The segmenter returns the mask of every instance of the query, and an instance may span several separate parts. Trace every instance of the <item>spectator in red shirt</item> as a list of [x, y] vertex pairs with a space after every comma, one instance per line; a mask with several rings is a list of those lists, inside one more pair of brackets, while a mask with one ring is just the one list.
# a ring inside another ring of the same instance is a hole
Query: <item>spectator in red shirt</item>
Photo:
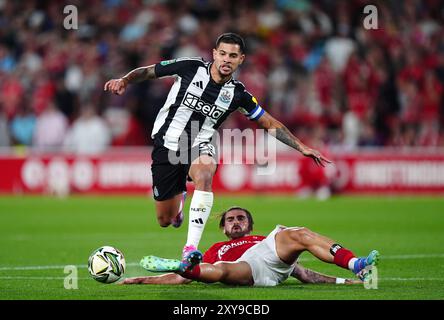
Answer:
[[422, 111], [421, 113], [422, 121], [431, 123], [432, 122], [439, 121], [439, 114], [444, 90], [442, 85], [437, 78], [433, 70], [430, 70], [425, 73], [424, 79], [424, 83], [423, 88], [421, 94], [423, 98]]
[[173, 271], [177, 273], [170, 273], [159, 276], [129, 278], [124, 280], [121, 284], [185, 284], [195, 280], [207, 283], [219, 281], [226, 284], [246, 285], [274, 286], [291, 276], [295, 277], [305, 283], [361, 283], [361, 281], [331, 277], [306, 269], [296, 262], [300, 254], [304, 251], [308, 251], [324, 262], [333, 263], [344, 268], [351, 270], [362, 279], [367, 279], [370, 274], [365, 267], [370, 264], [375, 264], [379, 254], [374, 250], [367, 258], [356, 258], [353, 253], [328, 238], [315, 233], [304, 227], [296, 227], [290, 228], [278, 225], [268, 237], [256, 235], [250, 235], [253, 227], [253, 219], [251, 213], [246, 209], [238, 207], [231, 207], [221, 215], [220, 227], [230, 240], [214, 244], [206, 252], [202, 263], [184, 271], [180, 270], [180, 261], [149, 256], [143, 258], [140, 265], [149, 271], [160, 272]]

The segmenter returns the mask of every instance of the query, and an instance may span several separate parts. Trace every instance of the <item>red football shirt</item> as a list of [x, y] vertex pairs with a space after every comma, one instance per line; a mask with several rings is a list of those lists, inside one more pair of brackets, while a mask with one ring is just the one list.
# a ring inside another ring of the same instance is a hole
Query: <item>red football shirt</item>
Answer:
[[261, 236], [251, 235], [253, 236], [246, 236], [236, 239], [228, 241], [220, 242], [213, 245], [206, 251], [203, 258], [203, 262], [208, 263], [214, 263], [218, 261], [235, 261], [244, 254], [243, 253], [251, 247], [260, 242], [267, 237]]

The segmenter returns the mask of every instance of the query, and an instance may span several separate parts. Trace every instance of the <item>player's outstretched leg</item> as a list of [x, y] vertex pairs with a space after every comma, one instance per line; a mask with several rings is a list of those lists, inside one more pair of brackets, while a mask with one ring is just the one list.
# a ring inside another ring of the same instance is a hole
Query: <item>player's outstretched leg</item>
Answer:
[[199, 264], [202, 260], [202, 254], [200, 251], [196, 250], [190, 257], [187, 261], [182, 260], [161, 258], [156, 256], [149, 255], [142, 258], [140, 262], [140, 266], [148, 271], [155, 272], [178, 272], [182, 273], [187, 271], [191, 272], [195, 266]]
[[188, 253], [196, 250], [198, 246], [202, 236], [206, 223], [211, 212], [212, 207], [213, 203], [213, 193], [211, 192], [199, 190], [195, 190], [191, 201], [189, 215], [189, 223], [188, 228], [187, 241], [185, 246], [183, 250], [183, 257], [187, 257]]
[[[183, 200], [183, 193], [179, 193], [173, 197], [165, 200], [155, 200], [156, 213], [158, 222], [161, 227], [168, 227], [170, 224], [174, 223], [174, 219], [180, 217], [180, 211], [181, 203]], [[176, 226], [177, 224], [179, 222], [176, 222]]]
[[358, 276], [361, 280], [365, 279], [366, 274], [363, 270], [368, 266], [373, 266], [377, 265], [379, 258], [379, 252], [376, 250], [371, 251], [367, 257], [356, 257], [354, 253], [338, 244], [326, 237], [318, 234], [306, 228], [297, 228], [288, 228], [280, 232], [276, 236], [276, 244], [277, 252], [281, 260], [289, 264], [293, 263], [303, 251], [308, 251], [316, 257], [321, 260], [328, 263], [333, 263], [343, 268], [348, 269]]
[[371, 266], [375, 266], [378, 264], [380, 255], [377, 250], [372, 250], [367, 257], [357, 257], [349, 250], [335, 243], [330, 250], [334, 257], [334, 263], [339, 266], [343, 268], [348, 269], [358, 276], [361, 280], [365, 280], [368, 274], [366, 267]]
[[185, 190], [182, 194], [182, 198], [180, 202], [178, 214], [171, 220], [173, 227], [178, 228], [182, 225], [184, 218], [183, 209], [184, 209], [187, 193]]
[[186, 261], [190, 259], [196, 259], [195, 252], [196, 252], [206, 224], [212, 210], [214, 194], [211, 191], [213, 177], [217, 167], [215, 160], [210, 154], [203, 154], [196, 158], [191, 165], [188, 173], [195, 185], [195, 189], [190, 206], [188, 231], [186, 244], [183, 249], [182, 254], [183, 262], [187, 263]]
[[369, 271], [368, 266], [374, 266], [378, 265], [380, 253], [376, 250], [372, 250], [367, 257], [357, 258], [357, 259], [353, 264], [353, 273], [355, 273], [361, 280], [365, 281], [371, 274]]
[[178, 274], [187, 279], [208, 283], [221, 282], [226, 284], [239, 285], [253, 285], [254, 282], [250, 266], [245, 262], [219, 262], [215, 264], [204, 263], [195, 265], [191, 268], [184, 268], [184, 266], [180, 260], [159, 258], [155, 256], [147, 256], [141, 259], [140, 265], [145, 269], [151, 272], [173, 272]]
[[180, 266], [180, 270], [184, 271], [189, 270], [191, 271], [194, 267], [202, 262], [203, 257], [202, 253], [198, 250], [193, 250], [195, 251], [188, 252], [187, 256], [182, 258]]
[[149, 255], [151, 256], [146, 256], [142, 258], [140, 262], [140, 266], [148, 271], [153, 272], [174, 272], [180, 270], [180, 265], [181, 261], [180, 260], [172, 259], [166, 259]]

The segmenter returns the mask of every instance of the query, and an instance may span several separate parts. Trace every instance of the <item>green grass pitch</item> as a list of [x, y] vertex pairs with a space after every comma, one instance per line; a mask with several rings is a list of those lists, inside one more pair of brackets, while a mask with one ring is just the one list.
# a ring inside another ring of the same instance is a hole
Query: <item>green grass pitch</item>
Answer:
[[[225, 240], [224, 236], [218, 229], [218, 221], [216, 214], [229, 206], [240, 205], [252, 210], [255, 220], [255, 234], [268, 234], [276, 224], [291, 226], [304, 226], [333, 239], [360, 255], [365, 255], [372, 249], [378, 249], [382, 255], [378, 271], [378, 290], [365, 289], [362, 285], [349, 286], [333, 285], [305, 285], [292, 278], [274, 288], [248, 287], [233, 287], [220, 284], [209, 285], [198, 283], [180, 286], [154, 285], [125, 286], [113, 284], [105, 285], [90, 279], [86, 266], [89, 253], [104, 244], [118, 247], [124, 254], [128, 265], [125, 277], [139, 276], [149, 274], [137, 265], [141, 257], [148, 254], [177, 258], [186, 239], [187, 222], [179, 229], [158, 227], [156, 220], [153, 201], [148, 197], [109, 196], [105, 197], [82, 197], [76, 196], [65, 199], [33, 196], [15, 197], [0, 196], [0, 249], [0, 299], [141, 299], [156, 300], [183, 299], [196, 300], [261, 299], [288, 300], [305, 299], [334, 300], [371, 299], [381, 300], [394, 299], [444, 299], [444, 199], [437, 197], [336, 197], [324, 202], [297, 199], [290, 196], [216, 196], [212, 215], [208, 221], [200, 247], [205, 250], [213, 242]], [[324, 273], [344, 277], [350, 276], [351, 272], [316, 260], [308, 252], [301, 255], [301, 264]], [[64, 284], [67, 274], [63, 272], [66, 265], [76, 265], [78, 272], [78, 289], [65, 289]]]

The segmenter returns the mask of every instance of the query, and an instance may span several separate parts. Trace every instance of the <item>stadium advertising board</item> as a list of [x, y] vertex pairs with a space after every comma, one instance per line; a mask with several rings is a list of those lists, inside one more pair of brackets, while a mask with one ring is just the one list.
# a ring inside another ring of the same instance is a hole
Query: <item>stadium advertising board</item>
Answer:
[[[222, 160], [214, 179], [213, 187], [216, 192], [247, 193], [267, 192], [274, 193], [293, 193], [308, 185], [322, 181], [329, 185], [333, 192], [344, 193], [407, 193], [411, 192], [436, 193], [444, 193], [444, 154], [438, 153], [421, 154], [417, 153], [374, 152], [368, 153], [331, 153], [334, 164], [322, 169], [311, 163], [305, 165], [303, 157], [295, 156], [294, 152], [279, 152], [271, 173], [267, 174], [257, 174], [257, 166], [253, 164], [224, 164]], [[0, 157], [1, 176], [0, 183], [0, 193], [54, 193], [58, 194], [77, 193], [151, 193], [152, 182], [149, 153], [145, 150], [126, 152], [114, 152], [90, 156], [85, 155], [43, 154], [35, 154], [24, 156], [4, 155]]]

